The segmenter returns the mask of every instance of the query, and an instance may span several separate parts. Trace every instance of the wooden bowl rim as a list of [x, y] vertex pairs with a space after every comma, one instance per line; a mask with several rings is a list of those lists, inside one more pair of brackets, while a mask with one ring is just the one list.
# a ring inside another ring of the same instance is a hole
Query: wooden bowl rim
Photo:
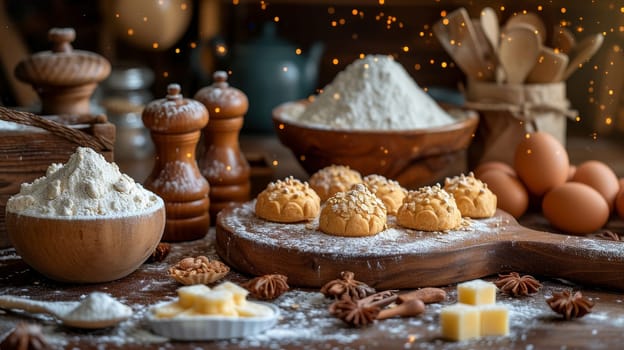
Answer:
[[405, 136], [414, 135], [443, 133], [471, 128], [475, 126], [479, 120], [479, 116], [477, 112], [473, 110], [463, 108], [459, 106], [454, 106], [443, 104], [439, 104], [445, 111], [454, 110], [462, 111], [465, 115], [456, 122], [449, 124], [435, 127], [414, 129], [398, 130], [384, 130], [346, 129], [335, 129], [311, 124], [310, 125], [283, 118], [282, 110], [291, 105], [298, 104], [304, 105], [310, 103], [306, 100], [295, 101], [285, 102], [275, 107], [272, 113], [272, 118], [277, 132], [282, 132], [279, 127], [279, 124], [283, 124], [289, 127], [303, 129], [330, 134], [374, 135], [383, 136]]

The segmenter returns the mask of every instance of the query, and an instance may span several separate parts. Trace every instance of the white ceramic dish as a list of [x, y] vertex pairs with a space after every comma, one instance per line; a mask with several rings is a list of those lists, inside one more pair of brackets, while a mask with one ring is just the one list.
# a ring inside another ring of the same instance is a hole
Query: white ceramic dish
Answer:
[[185, 317], [162, 319], [155, 318], [151, 312], [148, 311], [147, 320], [153, 332], [161, 336], [176, 340], [197, 341], [237, 338], [249, 336], [260, 333], [273, 327], [277, 322], [280, 312], [278, 307], [272, 304], [253, 301], [256, 303], [264, 305], [268, 307], [273, 311], [272, 315], [265, 317], [234, 317], [212, 316]]

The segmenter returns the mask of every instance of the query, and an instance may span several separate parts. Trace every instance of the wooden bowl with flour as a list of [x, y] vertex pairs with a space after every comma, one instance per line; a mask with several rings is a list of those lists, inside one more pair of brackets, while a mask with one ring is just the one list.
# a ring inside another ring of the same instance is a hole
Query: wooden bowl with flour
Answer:
[[287, 102], [275, 108], [273, 112], [273, 121], [276, 133], [281, 143], [289, 148], [302, 166], [310, 175], [322, 168], [333, 164], [346, 165], [358, 171], [363, 175], [378, 174], [397, 181], [406, 188], [415, 188], [441, 181], [448, 176], [454, 176], [466, 170], [466, 150], [471, 142], [479, 120], [477, 112], [458, 109], [446, 109], [457, 121], [447, 125], [423, 129], [399, 130], [340, 130], [303, 124], [289, 118], [287, 114], [294, 109], [299, 108], [307, 102]]
[[51, 164], [44, 176], [30, 183], [23, 183], [19, 193], [8, 199], [6, 209], [6, 225], [9, 239], [17, 252], [28, 265], [49, 278], [62, 282], [93, 283], [112, 281], [126, 276], [136, 270], [152, 253], [162, 238], [165, 224], [165, 205], [163, 199], [134, 182], [129, 176], [122, 174], [114, 163], [107, 162], [103, 156], [86, 147], [79, 147], [66, 164]]
[[84, 283], [92, 283], [107, 282], [125, 277], [140, 267], [152, 253], [160, 241], [164, 230], [165, 218], [164, 201], [145, 212], [126, 215], [84, 218], [50, 218], [22, 215], [10, 212], [6, 212], [6, 223], [9, 238], [17, 252], [27, 264], [40, 273], [51, 279], [63, 282]]

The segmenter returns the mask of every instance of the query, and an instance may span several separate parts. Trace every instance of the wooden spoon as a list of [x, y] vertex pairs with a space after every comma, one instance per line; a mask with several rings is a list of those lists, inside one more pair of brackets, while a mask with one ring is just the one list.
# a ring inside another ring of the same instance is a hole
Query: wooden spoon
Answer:
[[560, 27], [559, 25], [555, 25], [553, 33], [553, 42], [552, 44], [554, 48], [563, 53], [568, 54], [573, 50], [576, 44], [575, 38], [571, 31], [564, 27]]
[[517, 25], [528, 25], [535, 29], [535, 30], [539, 36], [541, 45], [545, 43], [547, 33], [546, 32], [546, 28], [544, 23], [539, 16], [530, 12], [525, 13], [519, 13], [509, 18], [505, 25], [505, 28], [509, 28], [513, 27]]
[[503, 33], [498, 52], [498, 56], [501, 66], [505, 71], [507, 83], [512, 84], [522, 84], [531, 70], [532, 70], [541, 51], [540, 39], [538, 35], [530, 26], [519, 25], [515, 25], [511, 27], [506, 27]]
[[441, 44], [465, 74], [472, 78], [479, 80], [491, 80], [494, 73], [483, 56], [483, 52], [478, 43], [472, 21], [464, 8], [459, 8], [446, 16], [444, 20], [436, 22], [433, 27], [433, 31]]
[[585, 38], [578, 43], [573, 50], [570, 55], [571, 57], [570, 62], [563, 74], [563, 80], [569, 79], [569, 76], [579, 68], [588, 60], [594, 55], [601, 46], [604, 40], [603, 34], [595, 34]]
[[[34, 300], [11, 295], [0, 295], [0, 308], [9, 309], [19, 309], [33, 313], [42, 313], [49, 314], [55, 317], [64, 324], [71, 327], [89, 329], [97, 329], [111, 327], [129, 318], [132, 314], [132, 310], [127, 306], [120, 303], [116, 300], [102, 293], [93, 293], [81, 302], [50, 302]], [[88, 308], [89, 298], [96, 294], [108, 298], [107, 305], [115, 307], [107, 307], [101, 312], [94, 312], [90, 315], [85, 316], [81, 309]]]
[[542, 47], [540, 53], [534, 66], [527, 76], [526, 81], [528, 83], [548, 83], [560, 81], [562, 80], [563, 73], [568, 65], [569, 57], [564, 53], [558, 52], [548, 47]]
[[500, 38], [500, 32], [499, 21], [495, 11], [491, 7], [486, 7], [482, 9], [480, 16], [480, 21], [483, 32], [488, 41], [491, 46], [492, 50], [496, 51], [498, 49]]

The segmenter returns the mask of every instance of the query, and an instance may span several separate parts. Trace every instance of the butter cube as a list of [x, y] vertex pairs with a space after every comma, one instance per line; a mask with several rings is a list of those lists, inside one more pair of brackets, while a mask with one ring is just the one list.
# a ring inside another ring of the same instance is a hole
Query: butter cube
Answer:
[[173, 301], [175, 302], [170, 302], [156, 307], [152, 309], [152, 312], [155, 318], [171, 318], [176, 316], [182, 313], [186, 309], [179, 304], [180, 303]]
[[225, 290], [231, 292], [233, 295], [235, 305], [244, 305], [246, 302], [246, 298], [249, 293], [246, 289], [232, 282], [227, 281], [220, 284], [212, 289], [216, 291], [221, 290]]
[[481, 305], [494, 304], [496, 300], [496, 287], [493, 283], [478, 279], [462, 283], [457, 285], [458, 301], [460, 303], [475, 305]]
[[235, 304], [233, 295], [230, 291], [224, 290], [213, 290], [205, 294], [198, 295], [193, 306], [193, 311], [197, 313], [211, 315], [234, 316], [238, 315], [235, 309]]
[[507, 307], [499, 304], [493, 305], [483, 305], [478, 307], [481, 314], [481, 336], [505, 336], [509, 334], [509, 313]]
[[185, 286], [177, 289], [177, 292], [180, 306], [184, 308], [188, 308], [192, 307], [194, 303], [197, 296], [205, 294], [210, 292], [210, 288], [205, 285], [201, 284], [197, 284], [195, 285]]
[[457, 303], [443, 308], [440, 313], [441, 336], [445, 339], [455, 341], [459, 341], [477, 338], [480, 336], [480, 328], [481, 324], [479, 308], [471, 305]]
[[260, 304], [252, 302], [248, 302], [243, 305], [237, 305], [236, 310], [240, 318], [241, 317], [265, 317], [269, 316], [273, 314], [273, 310], [267, 306]]

